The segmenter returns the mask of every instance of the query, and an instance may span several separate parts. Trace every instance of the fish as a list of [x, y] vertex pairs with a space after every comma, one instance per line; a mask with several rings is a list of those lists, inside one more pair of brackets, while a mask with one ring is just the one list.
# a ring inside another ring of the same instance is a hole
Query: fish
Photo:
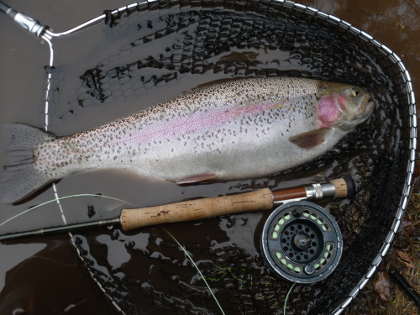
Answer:
[[72, 174], [101, 169], [124, 169], [142, 176], [174, 182], [181, 185], [262, 177], [308, 162], [328, 151], [357, 126], [367, 120], [374, 108], [374, 102], [366, 89], [348, 84], [301, 78], [273, 77], [228, 80], [194, 88], [174, 98], [127, 117], [110, 122], [94, 129], [63, 137], [57, 137], [25, 124], [4, 124], [0, 126], [1, 133], [7, 138], [6, 161], [0, 173], [0, 203], [16, 203], [46, 186]]

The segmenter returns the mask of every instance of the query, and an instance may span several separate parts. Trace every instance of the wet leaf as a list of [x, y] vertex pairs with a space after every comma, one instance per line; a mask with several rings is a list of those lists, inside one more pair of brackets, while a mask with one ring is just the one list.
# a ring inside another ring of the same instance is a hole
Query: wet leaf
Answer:
[[373, 284], [376, 292], [383, 301], [387, 302], [391, 300], [391, 284], [390, 284], [388, 276], [383, 272], [378, 272], [374, 282]]

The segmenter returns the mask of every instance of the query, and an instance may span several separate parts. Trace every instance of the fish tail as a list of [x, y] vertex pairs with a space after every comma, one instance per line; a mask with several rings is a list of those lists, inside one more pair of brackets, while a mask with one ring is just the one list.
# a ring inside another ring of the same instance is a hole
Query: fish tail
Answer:
[[35, 168], [35, 164], [34, 149], [40, 144], [55, 139], [55, 137], [38, 129], [22, 124], [0, 124], [0, 144], [3, 152], [0, 157], [4, 159], [0, 164], [0, 203], [6, 203], [10, 204], [19, 202], [43, 187], [52, 180], [44, 175]]

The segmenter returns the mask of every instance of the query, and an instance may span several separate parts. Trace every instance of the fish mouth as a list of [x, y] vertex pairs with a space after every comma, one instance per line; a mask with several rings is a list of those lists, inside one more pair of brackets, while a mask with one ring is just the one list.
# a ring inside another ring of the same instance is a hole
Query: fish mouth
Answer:
[[364, 92], [359, 95], [353, 98], [353, 100], [348, 100], [340, 103], [341, 109], [346, 115], [348, 120], [356, 120], [360, 118], [365, 116], [369, 116], [372, 112], [374, 108], [374, 104], [372, 99], [369, 93]]
[[361, 117], [366, 118], [373, 112], [375, 105], [370, 95], [368, 93], [366, 94], [361, 96], [362, 100], [361, 98], [360, 108], [359, 112], [357, 116]]
[[368, 116], [372, 113], [375, 107], [375, 105], [373, 101], [369, 100], [366, 105], [365, 114]]
[[341, 129], [345, 131], [349, 131], [353, 129], [358, 125], [366, 121], [374, 110], [375, 104], [372, 99], [369, 93], [358, 96], [358, 101], [356, 101], [356, 108], [348, 105], [344, 108], [340, 107], [343, 110], [341, 119], [337, 126]]

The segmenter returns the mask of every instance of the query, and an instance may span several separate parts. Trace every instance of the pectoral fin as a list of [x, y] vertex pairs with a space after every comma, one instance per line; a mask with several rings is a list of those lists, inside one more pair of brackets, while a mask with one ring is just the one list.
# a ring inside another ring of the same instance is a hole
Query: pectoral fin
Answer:
[[321, 129], [317, 129], [306, 132], [293, 136], [289, 138], [289, 141], [293, 143], [299, 147], [305, 149], [310, 149], [316, 146], [321, 144], [325, 141], [325, 137], [326, 135], [330, 130], [330, 128], [319, 128]]
[[203, 173], [205, 174], [200, 174], [184, 178], [176, 180], [176, 184], [181, 185], [185, 185], [199, 183], [212, 181], [217, 179], [216, 175], [211, 173]]

